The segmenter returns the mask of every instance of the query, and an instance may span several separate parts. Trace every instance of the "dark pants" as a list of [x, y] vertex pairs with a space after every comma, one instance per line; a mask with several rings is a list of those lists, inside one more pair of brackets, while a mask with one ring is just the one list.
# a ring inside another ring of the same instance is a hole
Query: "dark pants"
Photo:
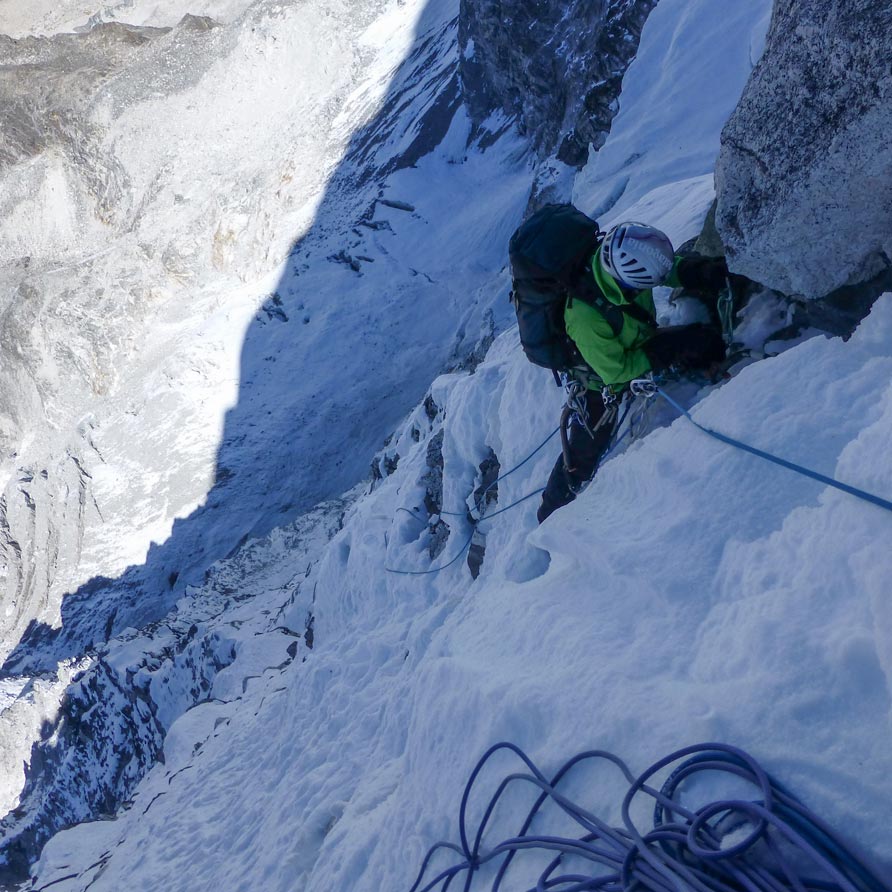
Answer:
[[[581, 487], [593, 477], [599, 462], [610, 441], [616, 422], [605, 423], [591, 437], [578, 419], [573, 417], [569, 433], [569, 449], [572, 468], [569, 472], [565, 469], [563, 453], [558, 458], [548, 480], [537, 515], [539, 523], [560, 507], [574, 500]], [[720, 331], [713, 326], [699, 323], [669, 327], [657, 330], [643, 348], [654, 371], [661, 371], [673, 366], [686, 370], [708, 369], [725, 358], [725, 347]], [[593, 429], [605, 411], [600, 393], [588, 390], [585, 396], [589, 427]]]
[[[537, 515], [539, 524], [554, 511], [575, 499], [578, 491], [594, 474], [600, 460], [609, 443], [615, 427], [615, 420], [604, 424], [591, 436], [577, 417], [571, 419], [568, 439], [571, 464], [572, 468], [569, 472], [565, 469], [563, 452], [558, 458], [548, 480]], [[601, 419], [605, 409], [600, 393], [588, 390], [584, 396], [589, 428], [593, 429]]]

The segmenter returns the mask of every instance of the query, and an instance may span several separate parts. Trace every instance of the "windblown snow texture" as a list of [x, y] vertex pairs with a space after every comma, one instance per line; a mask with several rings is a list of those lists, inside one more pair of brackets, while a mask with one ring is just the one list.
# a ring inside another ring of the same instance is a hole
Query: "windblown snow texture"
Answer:
[[[31, 869], [35, 887], [64, 890], [407, 888], [429, 844], [455, 835], [451, 821], [470, 768], [491, 742], [512, 738], [546, 769], [587, 746], [616, 750], [637, 768], [682, 745], [709, 738], [742, 745], [892, 871], [892, 843], [885, 822], [892, 772], [886, 739], [892, 682], [885, 513], [722, 447], [664, 406], [655, 406], [579, 500], [536, 527], [534, 498], [480, 526], [487, 538], [475, 581], [463, 553], [488, 473], [517, 467], [555, 428], [562, 398], [548, 375], [524, 361], [511, 320], [504, 248], [544, 175], [506, 117], [492, 122], [495, 144], [469, 144], [475, 125], [454, 92], [459, 26], [457, 3], [326, 4], [258, 5], [203, 32], [163, 31], [138, 44], [160, 64], [176, 40], [215, 40], [197, 80], [127, 106], [106, 137], [139, 187], [134, 230], [121, 230], [121, 245], [147, 245], [143, 278], [159, 288], [111, 363], [116, 377], [100, 399], [78, 383], [52, 434], [38, 425], [10, 468], [7, 502], [58, 504], [56, 466], [37, 461], [72, 442], [69, 418], [80, 422], [85, 501], [105, 518], [81, 525], [78, 592], [24, 608], [39, 620], [24, 638], [12, 637], [0, 694], [3, 749], [27, 757], [29, 734], [43, 723], [24, 794], [3, 825], [8, 862]], [[714, 194], [711, 175], [722, 129], [762, 48], [770, 0], [731, 10], [703, 0], [662, 0], [648, 19], [608, 140], [577, 177], [552, 181], [605, 223], [625, 216], [653, 221], [680, 243], [698, 233]], [[892, 428], [887, 337], [892, 297], [885, 297], [850, 340], [813, 338], [705, 393], [692, 384], [672, 391], [705, 424], [884, 495], [892, 492], [892, 478], [875, 459]], [[500, 483], [490, 515], [541, 487], [556, 456], [548, 447]], [[23, 376], [51, 409], [72, 366], [50, 376], [47, 349]], [[152, 140], [162, 119], [191, 145], [179, 170]], [[125, 260], [84, 259], [71, 244], [84, 284], [102, 269], [109, 289]], [[749, 306], [740, 328], [755, 339], [779, 308], [768, 301]], [[579, 779], [569, 792], [580, 802], [612, 803], [600, 779]], [[7, 537], [39, 569], [44, 539], [27, 530]], [[86, 104], [97, 109], [129, 78], [127, 66]], [[58, 295], [49, 272], [40, 272], [35, 294]], [[507, 813], [496, 818], [496, 836], [517, 830]], [[14, 781], [5, 792], [11, 810], [20, 794]], [[659, 295], [664, 320], [681, 318]], [[374, 453], [375, 474], [359, 484]]]

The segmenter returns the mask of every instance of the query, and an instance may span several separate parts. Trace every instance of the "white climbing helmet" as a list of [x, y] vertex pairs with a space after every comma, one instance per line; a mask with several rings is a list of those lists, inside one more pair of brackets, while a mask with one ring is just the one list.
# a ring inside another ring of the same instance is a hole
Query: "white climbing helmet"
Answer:
[[638, 290], [662, 284], [670, 273], [674, 263], [674, 249], [667, 235], [654, 227], [634, 222], [623, 222], [612, 228], [604, 239], [601, 250], [601, 263], [603, 268], [624, 287]]

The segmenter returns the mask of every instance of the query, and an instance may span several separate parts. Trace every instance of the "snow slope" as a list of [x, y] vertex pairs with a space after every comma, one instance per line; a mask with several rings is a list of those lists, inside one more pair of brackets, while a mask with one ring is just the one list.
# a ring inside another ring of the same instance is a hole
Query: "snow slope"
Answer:
[[[418, 412], [396, 448], [412, 443], [411, 426], [426, 433], [373, 495], [356, 501], [320, 564], [301, 582], [299, 600], [281, 614], [285, 626], [298, 627], [311, 609], [316, 617], [314, 648], [281, 672], [268, 669], [245, 688], [233, 683], [258, 659], [250, 651], [216, 679], [213, 699], [177, 721], [165, 745], [166, 764], [156, 766], [118, 821], [83, 825], [51, 840], [36, 873], [43, 884], [77, 872], [61, 889], [241, 889], [261, 882], [266, 889], [406, 889], [427, 845], [454, 836], [458, 796], [477, 756], [498, 739], [512, 739], [549, 769], [588, 746], [616, 750], [639, 769], [682, 744], [715, 739], [746, 747], [834, 826], [844, 829], [892, 870], [892, 843], [884, 817], [892, 790], [889, 746], [892, 610], [886, 597], [890, 558], [882, 531], [892, 520], [880, 510], [715, 443], [683, 420], [649, 435], [606, 464], [585, 496], [536, 530], [532, 502], [492, 522], [482, 576], [472, 585], [462, 561], [438, 575], [420, 578], [386, 575], [385, 566], [425, 566], [426, 527], [398, 510], [417, 506], [430, 423]], [[746, 370], [699, 403], [698, 420], [888, 496], [892, 475], [872, 459], [892, 427], [888, 331], [892, 315], [889, 295], [849, 343], [819, 338]], [[441, 378], [432, 391], [444, 410], [431, 427], [446, 430], [444, 493], [448, 508], [459, 509], [474, 486], [474, 466], [486, 441], [511, 465], [544, 437], [554, 420], [544, 400], [522, 429], [516, 423], [516, 403], [542, 394], [536, 371], [517, 363], [514, 337], [506, 333], [474, 376]], [[542, 455], [529, 471], [500, 483], [499, 505], [508, 504], [542, 479], [552, 456]], [[269, 541], [266, 561], [298, 571], [286, 546]], [[569, 787], [584, 804], [600, 797], [583, 779]], [[818, 394], [840, 422], [834, 426], [814, 410]], [[508, 836], [517, 819], [505, 816], [492, 837]], [[619, 801], [600, 803], [615, 820]], [[273, 636], [261, 648], [271, 665]]]
[[[160, 618], [208, 565], [238, 545], [345, 491], [365, 474], [371, 453], [424, 393], [432, 377], [488, 333], [493, 307], [507, 320], [501, 248], [527, 202], [530, 175], [521, 144], [509, 136], [487, 153], [464, 154], [467, 122], [453, 101], [456, 58], [455, 2], [278, 4], [260, 0], [230, 24], [206, 29], [192, 21], [141, 42], [100, 27], [84, 37], [100, 53], [110, 40], [118, 67], [95, 83], [87, 64], [83, 91], [63, 96], [41, 82], [49, 101], [73, 105], [90, 139], [49, 129], [50, 146], [32, 159], [26, 150], [2, 171], [10, 213], [0, 221], [9, 299], [3, 306], [8, 363], [0, 367], [0, 437], [6, 435], [0, 479], [4, 482], [2, 555], [4, 654], [27, 632], [30, 642], [66, 628], [56, 649], [29, 665], [45, 669], [114, 631]], [[63, 240], [15, 227], [15, 219], [37, 213], [28, 186], [31, 177], [62, 179], [74, 225]], [[108, 188], [120, 191], [105, 222], [89, 171], [110, 171]], [[81, 57], [59, 38], [60, 67], [75, 65]], [[411, 168], [420, 152], [437, 147], [425, 172]], [[429, 237], [434, 224], [451, 247]], [[464, 200], [487, 189], [486, 203]], [[356, 330], [364, 337], [360, 350], [349, 335]], [[398, 209], [408, 194], [415, 210]]]
[[[615, 750], [639, 770], [678, 746], [710, 739], [744, 746], [834, 825], [862, 843], [892, 874], [892, 841], [885, 818], [892, 789], [892, 753], [887, 745], [892, 697], [892, 608], [885, 596], [892, 566], [883, 532], [892, 519], [881, 510], [716, 443], [662, 404], [652, 408], [648, 433], [613, 455], [581, 498], [536, 528], [534, 498], [488, 522], [482, 574], [473, 582], [463, 557], [438, 573], [412, 577], [388, 571], [429, 571], [458, 556], [472, 529], [465, 516], [492, 451], [505, 472], [525, 459], [555, 428], [562, 398], [548, 375], [523, 360], [514, 330], [497, 336], [482, 365], [437, 376], [426, 400], [401, 421], [375, 463], [383, 477], [358, 486], [303, 519], [269, 530], [216, 564], [156, 629], [126, 631], [96, 657], [154, 692], [165, 752], [114, 820], [85, 823], [55, 835], [34, 869], [34, 887], [66, 890], [407, 889], [429, 844], [454, 835], [458, 799], [471, 767], [489, 744], [508, 737], [548, 770], [589, 746]], [[709, 175], [723, 115], [732, 108], [764, 30], [769, 3], [751, 4], [729, 28], [727, 7], [663, 0], [645, 31], [637, 61], [626, 77], [625, 104], [604, 151], [626, 161], [598, 182], [598, 155], [577, 181], [575, 194], [585, 207], [655, 219], [679, 242], [697, 232], [712, 197]], [[816, 338], [745, 369], [722, 388], [677, 390], [701, 422], [889, 498], [892, 471], [877, 459], [892, 432], [891, 296], [884, 297], [851, 340]], [[391, 225], [362, 235], [395, 257], [442, 258], [436, 274], [450, 280], [447, 302], [499, 275], [506, 238], [521, 213], [530, 173], [510, 164], [511, 145], [481, 154], [460, 151], [460, 115], [440, 151], [393, 175], [388, 194], [416, 211], [377, 205], [374, 214]], [[696, 94], [685, 90], [667, 121], [653, 73], [671, 62], [675, 76], [710, 86], [709, 104], [724, 109], [694, 128]], [[498, 509], [541, 487], [557, 452], [554, 441], [498, 485]], [[173, 627], [190, 625], [190, 648], [217, 654], [201, 703], [185, 711], [189, 653], [177, 654]], [[619, 802], [581, 778], [570, 791], [615, 819]], [[634, 129], [650, 127], [646, 152], [629, 161]], [[358, 280], [346, 265], [329, 283], [349, 290]], [[442, 334], [430, 301], [418, 317]], [[516, 817], [501, 816], [494, 837], [516, 829]], [[487, 202], [468, 201], [486, 186]]]

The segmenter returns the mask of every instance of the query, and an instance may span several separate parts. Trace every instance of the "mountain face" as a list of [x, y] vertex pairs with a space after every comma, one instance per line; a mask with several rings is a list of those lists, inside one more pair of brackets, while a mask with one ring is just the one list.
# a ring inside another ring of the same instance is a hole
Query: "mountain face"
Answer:
[[[566, 81], [583, 97], [606, 96], [599, 81], [609, 75], [612, 104], [651, 3], [617, 4], [549, 21], [550, 38], [566, 37], [561, 79], [526, 79], [527, 44], [489, 46], [502, 37], [500, 9], [468, 3], [326, 3], [228, 5], [224, 19], [108, 4], [76, 33], [0, 39], [0, 90], [5, 140], [0, 154], [3, 305], [0, 428], [5, 487], [0, 506], [4, 593], [4, 756], [11, 767], [2, 826], [6, 868], [22, 873], [55, 829], [115, 811], [162, 755], [165, 736], [176, 718], [209, 697], [216, 677], [236, 659], [224, 598], [215, 587], [207, 610], [196, 593], [211, 563], [350, 487], [365, 474], [372, 453], [445, 365], [474, 364], [509, 318], [499, 256], [529, 197], [531, 174], [571, 119], [595, 139], [610, 118], [585, 118]], [[426, 157], [460, 170], [452, 182], [479, 194], [496, 180], [487, 203], [456, 206], [448, 255], [421, 240], [425, 227], [448, 232], [437, 188], [428, 208], [416, 185], [399, 183]], [[472, 32], [482, 55], [473, 82], [463, 82], [457, 35]], [[518, 99], [535, 85], [541, 96], [532, 139]], [[469, 119], [487, 106], [488, 134]], [[363, 332], [364, 348], [357, 351], [348, 332]], [[596, 48], [614, 47], [587, 70]], [[437, 306], [436, 324], [420, 323]]]
[[459, 23], [460, 71], [468, 110], [476, 128], [482, 128], [493, 113], [499, 110], [515, 120], [519, 129], [541, 152], [555, 152], [558, 160], [577, 169], [585, 164], [591, 148], [600, 149], [616, 112], [622, 77], [637, 48], [641, 30], [657, 0], [582, 0], [546, 5], [525, 0], [462, 0]]
[[722, 149], [716, 169], [718, 200], [717, 223], [735, 269], [778, 290], [818, 299], [843, 286], [861, 283], [892, 268], [892, 180], [888, 142], [892, 106], [892, 9], [882, 0], [825, 3], [820, 0], [776, 0], [767, 48], [722, 136]]
[[[772, 0], [729, 5], [707, 0], [542, 4], [480, 0], [379, 0], [197, 4], [138, 0], [106, 3], [83, 33], [4, 41], [0, 80], [11, 137], [0, 174], [9, 205], [3, 303], [4, 444], [0, 530], [6, 585], [0, 704], [2, 882], [72, 892], [265, 888], [273, 892], [408, 888], [428, 845], [454, 835], [453, 817], [471, 766], [491, 743], [507, 737], [550, 765], [586, 748], [612, 748], [641, 767], [694, 738], [741, 744], [888, 867], [892, 849], [884, 821], [892, 786], [887, 738], [892, 680], [890, 566], [879, 509], [717, 445], [661, 402], [635, 406], [624, 438], [581, 498], [537, 528], [535, 499], [555, 460], [562, 391], [522, 357], [507, 298], [506, 241], [531, 206], [546, 198], [573, 199], [606, 226], [623, 218], [652, 221], [680, 245], [700, 233], [712, 201], [719, 136], [761, 55]], [[887, 295], [849, 340], [809, 337], [714, 388], [680, 380], [670, 390], [705, 423], [875, 492], [892, 492], [892, 475], [874, 459], [891, 433]], [[738, 331], [753, 338], [788, 323], [789, 306], [764, 293], [743, 311]], [[686, 310], [657, 295], [663, 323], [682, 322]], [[594, 779], [577, 780], [580, 801], [603, 798]], [[508, 836], [518, 828], [511, 814], [493, 820]]]

